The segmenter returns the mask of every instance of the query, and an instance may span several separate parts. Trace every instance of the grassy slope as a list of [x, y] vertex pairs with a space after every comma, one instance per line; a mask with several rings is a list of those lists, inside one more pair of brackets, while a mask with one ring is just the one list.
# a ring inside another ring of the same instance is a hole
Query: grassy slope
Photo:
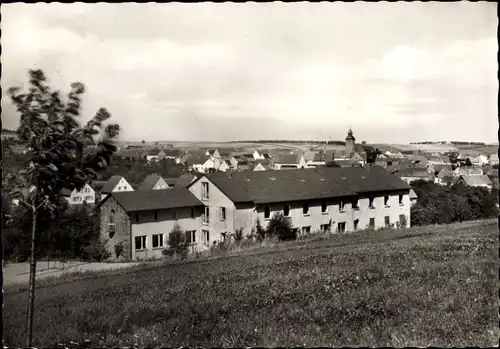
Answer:
[[[365, 232], [321, 241], [301, 241], [258, 249], [235, 257], [150, 268], [137, 268], [132, 272], [101, 273], [99, 277], [57, 284], [57, 280], [50, 281], [37, 291], [37, 312], [35, 322], [35, 343], [40, 346], [76, 339], [90, 339], [98, 346], [100, 334], [105, 345], [121, 346], [137, 344], [141, 347], [166, 346], [296, 346], [429, 346], [490, 346], [498, 343], [498, 265], [498, 229], [495, 223], [467, 223], [445, 226], [396, 231]], [[4, 308], [5, 344], [22, 344], [24, 331], [26, 293], [21, 289], [6, 290]]]

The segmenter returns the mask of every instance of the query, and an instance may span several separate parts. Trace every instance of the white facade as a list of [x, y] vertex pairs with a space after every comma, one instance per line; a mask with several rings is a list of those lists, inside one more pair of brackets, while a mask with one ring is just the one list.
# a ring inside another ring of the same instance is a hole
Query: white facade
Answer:
[[94, 204], [96, 200], [95, 193], [94, 189], [88, 184], [85, 184], [83, 188], [80, 190], [74, 189], [71, 193], [67, 200], [70, 205], [75, 205], [82, 204], [85, 202], [88, 204]]

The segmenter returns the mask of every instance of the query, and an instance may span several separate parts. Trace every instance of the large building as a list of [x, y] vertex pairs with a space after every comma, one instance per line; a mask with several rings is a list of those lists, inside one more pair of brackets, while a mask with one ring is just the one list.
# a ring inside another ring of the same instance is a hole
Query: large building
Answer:
[[284, 171], [252, 171], [227, 173], [217, 172], [201, 176], [184, 188], [161, 190], [112, 193], [101, 205], [101, 237], [112, 240], [111, 246], [118, 240], [110, 237], [109, 226], [127, 247], [126, 258], [131, 259], [159, 256], [175, 223], [188, 233], [194, 249], [204, 249], [219, 241], [224, 240], [241, 228], [245, 236], [251, 233], [259, 220], [264, 229], [275, 213], [280, 212], [290, 219], [292, 225], [299, 235], [317, 231], [347, 232], [368, 228], [376, 229], [391, 226], [410, 225], [410, 185], [379, 167], [299, 169]]

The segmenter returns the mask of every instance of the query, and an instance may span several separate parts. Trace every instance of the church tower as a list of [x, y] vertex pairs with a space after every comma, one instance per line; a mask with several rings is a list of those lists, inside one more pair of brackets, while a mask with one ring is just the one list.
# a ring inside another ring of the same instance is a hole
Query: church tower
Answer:
[[350, 157], [354, 155], [355, 151], [355, 139], [352, 131], [350, 127], [348, 133], [348, 134], [345, 140], [345, 154]]

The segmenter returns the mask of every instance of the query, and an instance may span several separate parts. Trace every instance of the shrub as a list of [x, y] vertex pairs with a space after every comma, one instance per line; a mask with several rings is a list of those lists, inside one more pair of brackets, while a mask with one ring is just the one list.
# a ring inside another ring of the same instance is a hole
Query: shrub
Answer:
[[234, 233], [235, 239], [236, 241], [240, 241], [243, 240], [243, 228], [238, 228], [240, 229], [236, 229], [235, 234]]
[[259, 217], [256, 222], [255, 231], [255, 235], [258, 241], [261, 241], [265, 239], [266, 237], [266, 231], [262, 226], [260, 222], [260, 221]]
[[274, 214], [269, 223], [267, 227], [266, 235], [269, 237], [276, 237], [280, 240], [292, 240], [296, 239], [297, 232], [292, 228], [290, 219], [286, 217], [280, 212]]
[[176, 223], [173, 228], [169, 235], [168, 241], [169, 249], [173, 251], [174, 254], [181, 254], [184, 258], [187, 254], [189, 245], [185, 234], [182, 230], [180, 226]]

